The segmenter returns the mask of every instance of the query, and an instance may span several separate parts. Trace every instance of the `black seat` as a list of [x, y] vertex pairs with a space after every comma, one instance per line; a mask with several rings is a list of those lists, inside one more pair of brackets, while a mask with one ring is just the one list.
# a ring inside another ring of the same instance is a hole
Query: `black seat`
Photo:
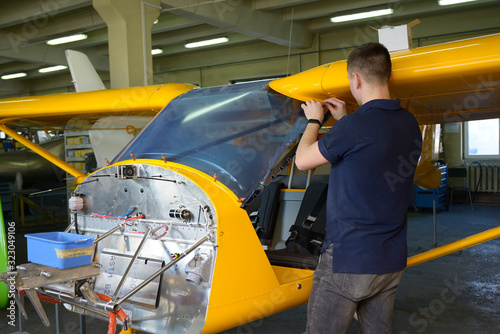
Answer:
[[257, 211], [250, 214], [250, 218], [262, 245], [267, 246], [271, 245], [272, 238], [276, 224], [277, 216], [279, 209], [279, 202], [282, 184], [278, 182], [272, 182], [263, 190], [260, 196], [260, 205]]
[[452, 167], [448, 169], [448, 183], [450, 191], [450, 205], [449, 207], [451, 211], [453, 199], [453, 194], [456, 190], [460, 191], [464, 191], [466, 196], [466, 203], [468, 198], [470, 200], [471, 210], [473, 209], [472, 197], [471, 192], [471, 187], [466, 185], [467, 169], [464, 167]]
[[275, 250], [266, 252], [269, 259], [272, 265], [300, 268], [315, 269], [317, 265], [321, 248], [326, 232], [326, 204], [327, 184], [311, 184], [306, 191], [294, 224], [290, 229], [291, 234], [287, 240], [285, 249]]

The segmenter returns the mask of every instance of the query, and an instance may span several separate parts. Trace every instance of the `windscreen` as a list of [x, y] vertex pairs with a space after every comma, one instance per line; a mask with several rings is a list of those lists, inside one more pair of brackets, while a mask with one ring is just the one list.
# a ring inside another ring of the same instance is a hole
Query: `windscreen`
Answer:
[[130, 159], [130, 152], [137, 158], [154, 159], [163, 160], [162, 155], [169, 161], [183, 164], [201, 171], [211, 176], [217, 175], [217, 179], [234, 192], [238, 198], [245, 198], [261, 187], [269, 175], [271, 169], [286, 150], [304, 130], [306, 122], [299, 102], [277, 93], [268, 91], [267, 81], [192, 90], [171, 101], [152, 121], [148, 126], [117, 155], [113, 162]]

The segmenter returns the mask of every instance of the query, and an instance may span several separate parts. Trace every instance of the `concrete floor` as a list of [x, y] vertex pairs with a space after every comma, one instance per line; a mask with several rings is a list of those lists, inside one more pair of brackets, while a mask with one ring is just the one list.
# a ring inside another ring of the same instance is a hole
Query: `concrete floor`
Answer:
[[[500, 333], [500, 238], [486, 243], [407, 269], [398, 289], [393, 319], [393, 333], [398, 334], [422, 333], [431, 334], [463, 333], [472, 334], [487, 334]], [[454, 205], [452, 211], [445, 211], [437, 213], [437, 236], [438, 246], [449, 243], [500, 225], [500, 206], [483, 206], [475, 205], [473, 211], [467, 205]], [[301, 333], [305, 332], [306, 314], [306, 304], [279, 314], [224, 332], [228, 334], [257, 333], [262, 334]], [[409, 212], [408, 240], [409, 256], [414, 255], [431, 249], [434, 242], [432, 212], [428, 211], [420, 213]], [[347, 334], [357, 334], [357, 322], [353, 320]]]
[[[485, 334], [500, 333], [500, 238], [480, 245], [407, 269], [397, 293], [393, 322], [393, 332], [398, 334], [429, 333], [443, 334], [450, 333]], [[438, 245], [442, 245], [500, 225], [500, 206], [475, 205], [473, 212], [467, 205], [453, 205], [453, 211], [442, 211], [437, 214]], [[257, 333], [262, 334], [301, 333], [305, 332], [306, 312], [306, 304], [284, 312], [223, 332], [227, 334], [246, 334]], [[409, 212], [408, 244], [410, 256], [431, 249], [433, 242], [433, 226], [432, 213], [428, 211], [419, 213]], [[45, 329], [33, 309], [27, 304], [28, 313], [30, 317], [26, 329], [29, 334], [42, 334], [56, 333], [55, 325]], [[61, 333], [79, 333], [79, 318], [70, 312], [64, 312], [64, 323]], [[87, 318], [87, 333], [106, 333], [107, 323]], [[0, 310], [0, 333], [15, 333], [17, 329], [7, 325], [6, 310]], [[53, 305], [43, 303], [51, 321], [54, 318]], [[357, 333], [356, 323], [354, 320], [348, 332], [352, 334]]]

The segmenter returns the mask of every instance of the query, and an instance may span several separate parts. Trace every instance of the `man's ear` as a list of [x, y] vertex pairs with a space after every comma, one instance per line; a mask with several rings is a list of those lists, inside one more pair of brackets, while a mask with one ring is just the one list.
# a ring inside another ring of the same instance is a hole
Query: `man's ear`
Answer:
[[393, 73], [391, 69], [390, 77], [389, 78], [389, 82], [391, 82], [393, 77]]
[[360, 75], [358, 75], [360, 74], [355, 72], [351, 75], [353, 75], [354, 85], [355, 88], [358, 89], [360, 88], [362, 79]]

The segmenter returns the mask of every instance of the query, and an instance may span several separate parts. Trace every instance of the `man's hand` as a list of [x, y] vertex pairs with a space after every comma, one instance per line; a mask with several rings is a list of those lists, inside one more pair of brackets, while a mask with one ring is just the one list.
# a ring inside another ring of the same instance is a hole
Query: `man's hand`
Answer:
[[305, 115], [308, 120], [311, 119], [316, 119], [320, 121], [321, 122], [323, 122], [325, 111], [324, 111], [322, 103], [313, 100], [309, 100], [302, 104], [301, 107], [303, 108]]
[[[318, 143], [318, 131], [320, 127], [314, 124], [306, 127], [302, 137], [299, 142], [295, 159], [296, 166], [301, 170], [309, 170], [324, 164], [328, 163], [328, 161], [319, 150]], [[310, 99], [301, 105], [308, 120], [312, 119], [316, 119], [322, 123], [324, 119], [325, 110], [322, 103]]]
[[339, 120], [344, 116], [347, 114], [346, 106], [345, 101], [343, 101], [337, 98], [333, 97], [327, 99], [325, 99], [323, 103], [327, 108], [328, 109], [335, 120]]

